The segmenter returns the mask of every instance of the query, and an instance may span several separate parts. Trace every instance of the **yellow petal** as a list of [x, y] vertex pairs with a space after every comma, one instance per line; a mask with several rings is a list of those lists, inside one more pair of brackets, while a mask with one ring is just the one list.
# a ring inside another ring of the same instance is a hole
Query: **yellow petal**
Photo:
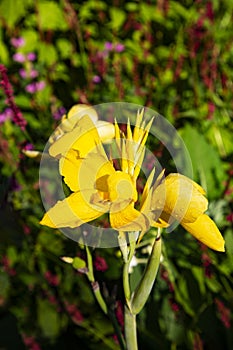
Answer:
[[117, 202], [125, 200], [133, 201], [136, 202], [137, 198], [137, 192], [135, 184], [132, 180], [131, 176], [121, 171], [115, 171], [114, 173], [109, 176], [107, 180], [109, 197], [111, 202], [117, 201]]
[[141, 125], [143, 118], [144, 112], [144, 108], [140, 110], [138, 110], [137, 115], [135, 126], [133, 132], [133, 140], [138, 143], [141, 138], [142, 134], [143, 134], [143, 130], [141, 129]]
[[107, 192], [108, 189], [106, 179], [107, 181], [107, 176], [115, 172], [114, 168], [110, 162], [106, 160], [105, 156], [98, 153], [89, 153], [86, 158], [82, 159], [78, 157], [78, 152], [72, 149], [67, 152], [66, 156], [61, 158], [59, 162], [60, 168], [60, 172], [64, 177], [64, 182], [68, 185], [71, 190], [75, 192], [80, 190], [93, 189], [97, 188], [98, 190]]
[[112, 140], [115, 136], [115, 128], [113, 124], [111, 123], [100, 120], [98, 121], [97, 121], [95, 125], [96, 125], [98, 133], [102, 142], [104, 143], [108, 143], [112, 141]]
[[127, 202], [122, 202], [118, 203], [114, 203], [111, 205], [110, 212], [110, 221], [111, 227], [117, 230], [122, 231], [146, 231], [150, 228], [150, 223], [146, 216], [134, 208], [133, 203], [127, 204]]
[[158, 210], [162, 208], [164, 212], [165, 212], [175, 218], [176, 220], [186, 222], [193, 222], [202, 214], [207, 210], [208, 204], [207, 199], [203, 196], [204, 190], [197, 184], [193, 181], [186, 177], [180, 174], [169, 174], [165, 179], [154, 191], [152, 201], [152, 210]]
[[101, 207], [91, 203], [93, 194], [93, 191], [84, 191], [82, 192], [77, 192], [72, 194], [67, 198], [61, 201], [58, 201], [44, 216], [40, 223], [40, 224], [55, 228], [69, 227], [74, 228], [79, 226], [86, 222], [88, 222], [100, 217], [103, 213], [108, 211], [107, 206], [106, 209], [102, 206]]
[[107, 180], [110, 175], [115, 174], [115, 170], [111, 162], [107, 160], [104, 156], [99, 153], [90, 153], [81, 163], [79, 172], [78, 179], [79, 186], [81, 190], [88, 189], [96, 189], [103, 192], [108, 192], [108, 185]]
[[59, 161], [59, 171], [62, 176], [64, 176], [64, 181], [72, 191], [77, 192], [80, 188], [80, 187], [78, 183], [78, 176], [80, 168], [81, 163], [83, 159], [80, 158], [79, 155], [78, 151], [74, 150], [75, 149], [70, 149], [66, 154], [66, 156], [62, 156], [60, 160]]
[[[49, 152], [52, 157], [56, 157], [61, 155], [66, 156], [66, 153], [71, 149], [77, 150], [79, 153], [79, 157], [82, 158], [86, 156], [90, 152], [95, 150], [97, 145], [102, 143], [101, 142], [99, 135], [95, 126], [91, 120], [88, 116], [85, 116], [80, 119], [75, 127], [72, 131], [68, 132], [63, 135], [49, 147]], [[104, 153], [103, 149], [101, 152]]]
[[197, 239], [209, 247], [217, 251], [225, 251], [224, 244], [224, 240], [221, 234], [213, 220], [211, 220], [209, 216], [205, 214], [204, 214], [200, 216], [199, 216], [197, 220], [195, 222], [191, 223], [185, 223], [181, 222], [182, 226]]
[[90, 106], [89, 106], [85, 104], [79, 104], [72, 106], [72, 107], [69, 111], [67, 117], [68, 119], [72, 120], [73, 125], [75, 125], [77, 121], [83, 117], [84, 116], [88, 115], [93, 122], [94, 123], [96, 123], [98, 119], [98, 116], [96, 110]]

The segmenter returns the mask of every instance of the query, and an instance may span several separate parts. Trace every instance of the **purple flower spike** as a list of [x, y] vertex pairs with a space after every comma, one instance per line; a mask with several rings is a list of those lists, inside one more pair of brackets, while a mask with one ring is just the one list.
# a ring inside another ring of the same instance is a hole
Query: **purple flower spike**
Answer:
[[21, 53], [15, 53], [13, 56], [13, 60], [16, 62], [22, 63], [25, 62], [25, 56]]

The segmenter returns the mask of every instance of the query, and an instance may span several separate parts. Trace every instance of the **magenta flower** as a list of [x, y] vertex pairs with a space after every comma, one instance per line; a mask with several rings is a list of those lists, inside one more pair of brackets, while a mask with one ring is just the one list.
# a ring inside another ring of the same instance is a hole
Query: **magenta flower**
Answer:
[[55, 120], [59, 120], [66, 112], [66, 109], [64, 107], [60, 107], [53, 115], [53, 117]]
[[44, 81], [40, 81], [38, 82], [33, 82], [29, 84], [25, 87], [25, 90], [29, 93], [33, 94], [37, 92], [38, 91], [39, 91], [43, 90], [46, 85]]
[[46, 86], [45, 81], [40, 81], [36, 83], [36, 90], [39, 91], [43, 90], [45, 87]]
[[39, 73], [38, 72], [37, 70], [33, 69], [29, 70], [31, 71], [26, 71], [24, 68], [22, 68], [19, 70], [19, 74], [23, 79], [32, 78], [32, 79], [37, 77]]
[[92, 79], [92, 80], [95, 84], [99, 84], [101, 81], [101, 77], [97, 75], [95, 75]]
[[100, 256], [96, 256], [95, 260], [94, 261], [94, 266], [97, 271], [99, 271], [103, 272], [107, 270], [108, 268], [108, 266], [105, 259], [104, 258]]
[[115, 52], [121, 53], [122, 52], [125, 50], [125, 46], [123, 44], [119, 43], [118, 42], [115, 46]]
[[32, 78], [32, 79], [38, 76], [38, 74], [39, 74], [37, 70], [33, 69], [32, 69], [29, 74], [30, 78]]
[[24, 46], [25, 42], [24, 38], [20, 37], [16, 38], [12, 38], [11, 41], [10, 40], [12, 46], [16, 48], [20, 48], [20, 47]]
[[24, 68], [20, 68], [22, 69], [19, 69], [19, 75], [24, 79], [28, 78], [27, 77], [27, 73], [25, 69]]
[[25, 62], [25, 56], [21, 53], [15, 53], [13, 56], [13, 60], [16, 62], [22, 63]]
[[33, 52], [31, 52], [27, 54], [27, 59], [30, 61], [35, 61], [36, 59], [36, 54]]
[[34, 82], [29, 84], [25, 87], [25, 90], [29, 93], [34, 94], [37, 90], [36, 83]]
[[0, 114], [0, 124], [4, 123], [7, 119], [11, 119], [13, 116], [13, 112], [11, 108], [6, 108], [3, 113]]
[[107, 51], [112, 51], [113, 49], [113, 43], [109, 42], [106, 42], [104, 46]]

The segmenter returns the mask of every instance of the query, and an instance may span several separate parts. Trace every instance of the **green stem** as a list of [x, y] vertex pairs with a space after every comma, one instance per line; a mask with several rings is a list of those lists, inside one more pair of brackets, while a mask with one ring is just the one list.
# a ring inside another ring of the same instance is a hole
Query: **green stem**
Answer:
[[154, 240], [154, 245], [153, 243], [152, 251], [142, 277], [131, 299], [131, 310], [134, 315], [138, 314], [142, 309], [146, 302], [148, 298], [154, 283], [156, 277], [160, 262], [161, 250], [161, 240], [160, 236]]
[[125, 337], [127, 346], [127, 350], [136, 350], [138, 349], [137, 340], [137, 336], [136, 319], [136, 315], [133, 315], [127, 306], [125, 306], [125, 320], [124, 318], [125, 326]]
[[95, 281], [93, 269], [93, 262], [92, 255], [87, 245], [86, 245], [87, 263], [88, 271], [86, 274], [88, 279], [91, 283], [94, 294], [97, 301], [99, 305], [105, 314], [108, 312], [106, 304], [103, 298], [100, 290], [99, 283], [96, 281]]
[[136, 242], [135, 236], [136, 232], [129, 232], [128, 235], [130, 246], [130, 250], [128, 251], [127, 243], [126, 239], [125, 234], [124, 232], [119, 232], [119, 238], [118, 236], [120, 248], [122, 253], [124, 262], [123, 273], [123, 287], [126, 301], [129, 307], [129, 302], [131, 297], [131, 293], [129, 279], [129, 268], [130, 264], [135, 252]]

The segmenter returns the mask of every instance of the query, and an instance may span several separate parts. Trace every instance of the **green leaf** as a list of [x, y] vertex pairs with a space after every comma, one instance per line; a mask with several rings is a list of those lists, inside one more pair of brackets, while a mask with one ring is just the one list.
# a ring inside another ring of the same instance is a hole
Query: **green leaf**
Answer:
[[19, 0], [2, 0], [0, 3], [0, 17], [3, 17], [6, 21], [7, 25], [11, 28], [13, 28], [17, 21], [19, 21], [27, 12], [28, 7], [32, 4], [32, 0], [23, 0], [25, 1]]
[[177, 301], [177, 302], [181, 304], [186, 312], [186, 313], [192, 317], [196, 314], [195, 313], [191, 306], [192, 304], [192, 302], [191, 302], [188, 290], [187, 281], [184, 279], [185, 278], [180, 276], [180, 277], [177, 282], [177, 285], [175, 289], [175, 298]]
[[25, 40], [25, 44], [21, 49], [20, 47], [20, 52], [27, 53], [27, 52], [31, 52], [37, 50], [38, 46], [39, 35], [38, 34], [35, 30], [29, 29], [24, 29], [26, 30], [22, 30], [21, 35], [24, 39]]
[[49, 65], [52, 65], [56, 63], [58, 58], [57, 52], [55, 47], [52, 45], [45, 43], [41, 42], [39, 47], [38, 50], [39, 50], [38, 55], [39, 56], [38, 59], [41, 63]]
[[216, 279], [210, 278], [212, 279], [208, 278], [206, 280], [206, 284], [207, 286], [212, 292], [217, 293], [222, 289], [221, 285], [219, 283]]
[[60, 319], [59, 321], [60, 316], [54, 308], [48, 301], [44, 300], [38, 300], [37, 308], [38, 318], [38, 323], [44, 336], [50, 338], [54, 338], [59, 334], [60, 326]]
[[4, 63], [2, 64], [7, 64], [9, 60], [9, 54], [6, 46], [1, 40], [0, 43], [0, 62]]
[[177, 344], [179, 344], [183, 339], [185, 334], [185, 330], [183, 325], [179, 322], [177, 322], [177, 318], [175, 314], [171, 311], [171, 307], [169, 302], [168, 299], [164, 299], [162, 305], [161, 310], [163, 317], [164, 323], [165, 324], [161, 326], [165, 328], [164, 331], [165, 331], [168, 338], [169, 339]]
[[87, 267], [86, 266], [86, 262], [82, 259], [78, 257], [76, 257], [73, 259], [73, 263], [72, 264], [75, 269], [79, 269]]
[[203, 268], [197, 266], [193, 266], [191, 269], [193, 275], [197, 281], [199, 286], [200, 292], [203, 296], [204, 295], [206, 290], [205, 285], [205, 281]]
[[70, 58], [72, 53], [72, 44], [66, 39], [61, 38], [57, 40], [57, 46], [59, 50], [61, 57], [64, 59]]
[[62, 9], [59, 5], [58, 3], [50, 1], [40, 1], [38, 5], [38, 13], [40, 26], [42, 30], [59, 30], [59, 31], [63, 30], [63, 31], [68, 29], [68, 26], [65, 20], [64, 15]]
[[232, 229], [228, 229], [225, 234], [224, 239], [225, 237], [226, 247], [226, 251], [228, 255], [233, 256], [233, 238]]
[[0, 296], [6, 298], [8, 294], [10, 289], [10, 283], [8, 274], [7, 274], [4, 272], [0, 271]]
[[225, 173], [219, 155], [213, 146], [206, 140], [205, 136], [199, 133], [197, 129], [193, 128], [189, 123], [180, 131], [182, 137], [189, 152], [192, 162], [193, 168], [194, 178], [198, 180], [199, 179], [203, 188], [207, 191], [209, 198], [214, 198], [218, 197], [223, 188], [223, 181], [225, 177]]
[[9, 246], [7, 250], [7, 255], [10, 261], [12, 267], [18, 260], [18, 253], [15, 247], [13, 246]]
[[122, 10], [118, 8], [115, 7], [110, 9], [110, 15], [111, 21], [110, 25], [112, 30], [119, 30], [123, 23], [124, 23], [126, 16], [125, 12]]

